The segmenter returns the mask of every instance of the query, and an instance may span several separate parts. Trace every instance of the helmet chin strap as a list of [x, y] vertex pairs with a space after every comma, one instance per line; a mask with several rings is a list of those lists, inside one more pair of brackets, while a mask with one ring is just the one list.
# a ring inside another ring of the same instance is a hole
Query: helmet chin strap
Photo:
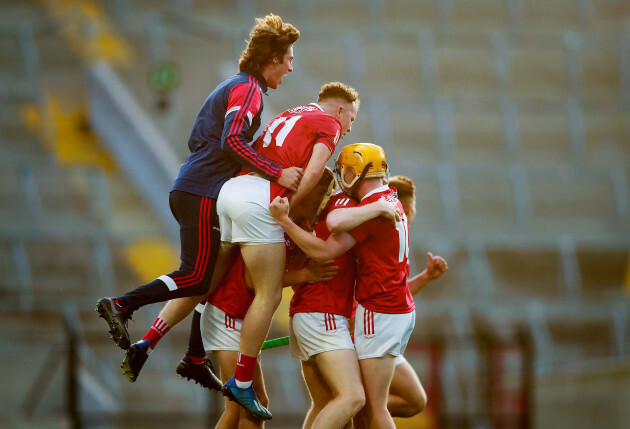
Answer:
[[372, 165], [372, 162], [369, 162], [365, 167], [362, 172], [360, 176], [353, 186], [352, 187], [350, 191], [350, 197], [358, 201], [359, 200], [358, 195], [358, 189], [360, 184], [366, 175]]

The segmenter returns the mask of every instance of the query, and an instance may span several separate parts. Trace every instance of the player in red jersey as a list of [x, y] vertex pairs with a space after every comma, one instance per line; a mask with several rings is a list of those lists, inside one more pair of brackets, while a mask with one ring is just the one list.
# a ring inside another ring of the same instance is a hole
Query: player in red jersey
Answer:
[[[203, 336], [203, 345], [206, 353], [214, 353], [220, 365], [222, 378], [224, 382], [235, 372], [241, 334], [242, 322], [254, 298], [251, 280], [245, 269], [243, 261], [239, 255], [217, 288], [208, 298], [201, 319], [201, 332]], [[333, 265], [323, 265], [311, 260], [304, 266], [304, 256], [294, 243], [286, 239], [287, 253], [288, 266], [283, 278], [283, 285], [306, 284], [329, 281], [337, 274], [338, 268]], [[334, 180], [332, 172], [327, 167], [325, 173], [315, 189], [305, 198], [294, 213], [296, 221], [301, 224], [309, 224], [308, 220], [312, 219], [320, 211], [320, 207], [326, 204], [330, 184]], [[225, 410], [218, 423], [216, 428], [229, 428], [233, 427], [248, 428], [262, 427], [262, 420], [248, 413], [235, 402], [227, 401]], [[256, 362], [252, 386], [256, 392], [262, 406], [268, 407], [268, 400], [265, 390], [259, 357]]]
[[[311, 406], [305, 418], [303, 428], [340, 427], [350, 420], [365, 404], [365, 396], [356, 354], [350, 333], [348, 319], [353, 311], [355, 272], [356, 265], [354, 252], [350, 250], [335, 258], [333, 264], [339, 268], [339, 274], [332, 280], [315, 284], [294, 287], [295, 292], [290, 305], [290, 344], [292, 356], [300, 359], [303, 376], [312, 400]], [[362, 219], [361, 211], [370, 218], [381, 215], [395, 217], [396, 209], [392, 204], [380, 201], [363, 208], [356, 208], [357, 202], [340, 192], [331, 198], [315, 227], [316, 236], [325, 240], [331, 234], [326, 226], [326, 218], [330, 212], [339, 209], [346, 209], [352, 211], [353, 222]], [[374, 213], [369, 215], [364, 209]]]
[[252, 279], [255, 297], [243, 321], [239, 356], [235, 374], [223, 387], [224, 394], [238, 402], [248, 410], [268, 420], [272, 414], [258, 403], [251, 385], [257, 356], [270, 327], [271, 321], [281, 299], [282, 279], [285, 263], [284, 233], [269, 211], [269, 203], [277, 196], [290, 196], [292, 204], [298, 204], [320, 179], [326, 163], [332, 155], [339, 139], [350, 132], [359, 107], [358, 95], [355, 90], [341, 83], [336, 82], [323, 85], [316, 103], [291, 109], [278, 116], [270, 123], [257, 142], [257, 150], [267, 158], [282, 165], [304, 168], [304, 175], [296, 192], [291, 195], [289, 190], [273, 185], [270, 181], [244, 170], [242, 174], [229, 180], [222, 188], [217, 203], [217, 212], [220, 216], [222, 251], [225, 255], [238, 244], [246, 267]]
[[[206, 353], [214, 353], [219, 364], [222, 382], [226, 382], [235, 371], [240, 340], [242, 323], [254, 297], [251, 280], [246, 273], [243, 261], [239, 254], [218, 287], [207, 299], [207, 304], [202, 308], [201, 323], [200, 328]], [[314, 261], [309, 261], [307, 265], [301, 268], [285, 272], [283, 279], [283, 285], [288, 286], [301, 283], [313, 283], [330, 280], [337, 274], [337, 266], [325, 266]], [[239, 404], [226, 399], [225, 410], [218, 422], [216, 428], [261, 428], [263, 420], [246, 412]], [[256, 392], [262, 406], [267, 407], [269, 401], [265, 389], [260, 357], [256, 361], [252, 385]]]
[[[394, 374], [390, 384], [387, 407], [392, 417], [410, 417], [421, 412], [426, 405], [427, 396], [417, 374], [407, 360], [401, 355], [396, 358], [396, 364]], [[427, 255], [427, 264], [422, 273], [408, 279], [408, 284], [411, 294], [414, 295], [423, 289], [427, 284], [441, 276], [448, 268], [446, 261], [441, 256], [434, 256], [430, 251]], [[398, 198], [402, 205], [409, 224], [411, 224], [416, 214], [415, 186], [412, 180], [404, 176], [394, 176], [389, 179], [389, 186], [397, 190]], [[356, 215], [346, 212], [347, 219], [343, 228], [339, 226], [335, 228], [335, 232], [341, 232], [349, 228], [347, 224], [356, 219]], [[363, 427], [360, 414], [354, 421], [356, 428]], [[351, 319], [351, 327], [355, 319]], [[337, 212], [337, 216], [341, 213]], [[338, 218], [337, 223], [340, 223]]]
[[[355, 297], [358, 302], [355, 342], [366, 398], [364, 414], [369, 427], [395, 428], [393, 421], [387, 410], [387, 399], [389, 386], [395, 367], [395, 358], [403, 353], [415, 322], [415, 307], [407, 283], [408, 227], [405, 215], [395, 222], [381, 217], [374, 218], [346, 232], [331, 235], [326, 241], [302, 231], [289, 218], [289, 201], [285, 198], [276, 198], [269, 208], [278, 222], [308, 256], [317, 260], [327, 260], [345, 252], [354, 246], [357, 262], [357, 277]], [[348, 145], [343, 148], [336, 163], [336, 175], [345, 193], [360, 200], [360, 207], [384, 198], [398, 206], [400, 212], [404, 211], [393, 190], [388, 187], [385, 180], [389, 171], [382, 148], [368, 143]], [[330, 230], [335, 230], [333, 211], [328, 217], [327, 224]]]
[[[396, 364], [394, 374], [390, 385], [387, 406], [390, 413], [393, 417], [410, 417], [421, 412], [426, 407], [427, 396], [417, 374], [407, 360], [402, 355], [396, 358]], [[427, 264], [422, 273], [408, 279], [408, 284], [411, 294], [414, 295], [419, 292], [430, 282], [438, 278], [448, 270], [448, 264], [441, 256], [435, 256], [430, 251], [427, 255]], [[407, 217], [409, 225], [413, 221], [416, 211], [415, 185], [411, 179], [404, 176], [392, 176], [389, 181], [389, 186], [397, 190], [398, 196]]]

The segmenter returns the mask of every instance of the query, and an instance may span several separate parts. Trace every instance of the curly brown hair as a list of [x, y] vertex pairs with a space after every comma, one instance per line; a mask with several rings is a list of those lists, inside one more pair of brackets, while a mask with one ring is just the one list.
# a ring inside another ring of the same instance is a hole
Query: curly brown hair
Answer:
[[262, 18], [256, 18], [256, 23], [250, 31], [250, 38], [246, 47], [243, 51], [239, 63], [239, 71], [249, 70], [260, 71], [275, 58], [281, 61], [291, 45], [300, 38], [300, 32], [294, 26], [288, 23], [284, 23], [280, 17], [274, 14], [269, 14]]
[[415, 186], [412, 179], [400, 175], [390, 177], [389, 182], [389, 186], [395, 188], [397, 191], [399, 199], [409, 198], [414, 199], [415, 197]]
[[355, 102], [358, 110], [360, 103], [359, 95], [357, 91], [353, 88], [343, 83], [339, 82], [330, 82], [325, 84], [321, 87], [320, 92], [318, 96], [318, 102], [331, 98], [340, 98], [345, 100], [350, 103]]

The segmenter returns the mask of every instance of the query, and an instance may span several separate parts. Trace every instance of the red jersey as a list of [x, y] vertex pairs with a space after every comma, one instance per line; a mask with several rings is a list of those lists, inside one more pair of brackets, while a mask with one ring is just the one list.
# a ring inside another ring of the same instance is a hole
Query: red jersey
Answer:
[[[243, 319], [245, 316], [254, 298], [254, 293], [247, 288], [245, 277], [245, 266], [240, 251], [234, 261], [213, 293], [207, 297], [207, 302], [236, 318]], [[295, 256], [300, 251], [296, 244], [285, 234], [287, 253], [287, 260]]]
[[[335, 314], [350, 317], [353, 309], [356, 260], [352, 249], [335, 258], [334, 263], [339, 269], [336, 277], [327, 282], [294, 286], [294, 293], [290, 305], [290, 315], [303, 312], [318, 312]], [[326, 216], [332, 211], [339, 208], [355, 207], [357, 203], [346, 195], [340, 192], [331, 197], [319, 220], [314, 229], [316, 236], [325, 240], [331, 235], [326, 226]]]
[[249, 291], [246, 285], [245, 276], [245, 267], [240, 251], [234, 261], [221, 281], [212, 294], [207, 299], [206, 301], [234, 317], [240, 319], [244, 318], [254, 298], [254, 294]]
[[[311, 156], [314, 145], [318, 143], [324, 143], [333, 154], [341, 135], [341, 123], [335, 118], [324, 112], [318, 104], [313, 103], [306, 106], [296, 107], [277, 116], [267, 127], [257, 142], [256, 150], [260, 155], [284, 168], [293, 166], [306, 169]], [[275, 182], [271, 182], [271, 201], [277, 196], [284, 197], [290, 195], [290, 191]], [[246, 168], [241, 174], [246, 174], [253, 171]]]
[[408, 251], [409, 245], [407, 220], [404, 214], [402, 205], [399, 201], [395, 189], [383, 186], [367, 194], [361, 201], [360, 206], [374, 202], [384, 197], [388, 200], [396, 203], [403, 214], [401, 221], [395, 227], [392, 221], [383, 217], [374, 218], [347, 232], [359, 242], [354, 247], [357, 258], [357, 278], [355, 296], [357, 301], [366, 308], [374, 312], [392, 314], [399, 314], [411, 312], [416, 308], [407, 284], [408, 265]]

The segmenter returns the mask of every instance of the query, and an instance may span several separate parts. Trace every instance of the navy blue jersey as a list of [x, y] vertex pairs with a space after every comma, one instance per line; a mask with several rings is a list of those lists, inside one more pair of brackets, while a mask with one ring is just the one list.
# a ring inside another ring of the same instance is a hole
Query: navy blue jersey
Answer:
[[251, 146], [251, 142], [260, 125], [263, 106], [262, 94], [267, 90], [266, 81], [260, 74], [253, 72], [240, 72], [220, 84], [208, 97], [201, 108], [191, 132], [188, 145], [191, 152], [181, 167], [178, 175], [170, 190], [178, 190], [205, 197], [216, 199], [223, 184], [237, 173], [244, 167], [248, 167], [270, 181], [277, 181], [283, 168], [258, 154]]

